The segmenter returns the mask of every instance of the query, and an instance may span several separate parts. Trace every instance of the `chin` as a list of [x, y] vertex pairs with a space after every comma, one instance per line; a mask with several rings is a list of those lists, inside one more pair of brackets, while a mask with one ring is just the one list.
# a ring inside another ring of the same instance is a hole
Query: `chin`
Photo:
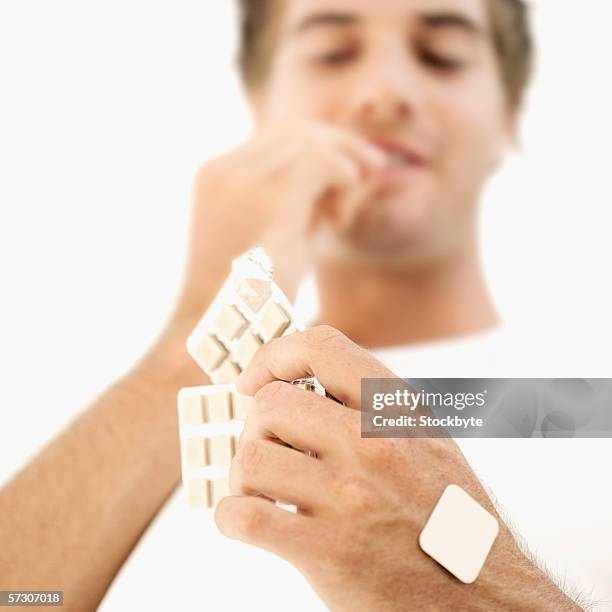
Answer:
[[355, 232], [344, 233], [336, 231], [330, 223], [320, 228], [312, 238], [312, 251], [315, 259], [332, 260], [341, 263], [347, 263], [384, 268], [403, 268], [427, 260], [431, 251], [423, 235], [413, 230], [401, 232], [396, 230], [382, 234], [380, 232], [367, 230]]
[[431, 198], [406, 198], [406, 194], [395, 193], [380, 197], [365, 204], [351, 228], [343, 232], [338, 230], [330, 223], [322, 224], [313, 237], [313, 253], [317, 258], [368, 265], [384, 268], [404, 268], [426, 264], [439, 257], [444, 248], [442, 237], [444, 233], [440, 216], [436, 214], [437, 207]]
[[383, 251], [403, 250], [408, 247], [416, 247], [431, 234], [435, 223], [435, 207], [429, 199], [412, 197], [408, 199], [400, 194], [390, 194], [384, 197], [380, 197], [365, 204], [356, 218], [354, 224], [347, 233], [347, 238], [352, 242], [365, 248]]

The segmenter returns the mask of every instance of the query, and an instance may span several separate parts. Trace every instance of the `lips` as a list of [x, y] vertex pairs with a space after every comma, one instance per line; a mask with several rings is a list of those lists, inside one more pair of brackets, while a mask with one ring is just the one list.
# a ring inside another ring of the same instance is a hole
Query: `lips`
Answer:
[[387, 154], [388, 161], [390, 166], [397, 166], [414, 165], [423, 166], [429, 163], [426, 155], [415, 147], [401, 142], [397, 140], [382, 138], [371, 138], [370, 142], [375, 146]]
[[422, 179], [431, 171], [431, 158], [425, 153], [424, 149], [419, 148], [411, 143], [397, 139], [378, 137], [370, 137], [369, 142], [383, 152], [387, 158], [387, 163], [374, 174], [372, 186], [375, 201], [377, 196], [400, 192], [404, 192], [408, 189], [413, 189], [422, 184]]

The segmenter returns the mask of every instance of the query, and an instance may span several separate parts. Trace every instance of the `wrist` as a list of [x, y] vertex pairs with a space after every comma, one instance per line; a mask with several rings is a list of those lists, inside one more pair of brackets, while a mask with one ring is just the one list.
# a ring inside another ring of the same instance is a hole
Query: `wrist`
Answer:
[[498, 538], [494, 545], [478, 579], [471, 585], [463, 585], [453, 580], [452, 592], [447, 600], [459, 608], [465, 606], [475, 610], [503, 610], [534, 609], [553, 612], [581, 610], [579, 606], [557, 587], [544, 572], [539, 569], [520, 549], [510, 530], [499, 518], [500, 530]]
[[154, 389], [177, 393], [180, 388], [184, 387], [210, 384], [209, 380], [187, 352], [186, 345], [187, 338], [197, 323], [198, 319], [195, 314], [191, 316], [177, 315], [172, 317], [156, 340], [128, 375], [130, 381], [135, 387], [143, 389]]

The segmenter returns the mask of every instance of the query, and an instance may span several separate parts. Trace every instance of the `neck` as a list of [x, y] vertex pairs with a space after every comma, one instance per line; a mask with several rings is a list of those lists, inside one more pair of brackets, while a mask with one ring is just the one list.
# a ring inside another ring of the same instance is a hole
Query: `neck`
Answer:
[[317, 323], [332, 325], [359, 344], [369, 348], [428, 341], [483, 331], [499, 324], [499, 318], [484, 281], [476, 245], [472, 244], [468, 249], [416, 269], [410, 268], [387, 270], [338, 261], [319, 261], [316, 269], [320, 300], [320, 313]]

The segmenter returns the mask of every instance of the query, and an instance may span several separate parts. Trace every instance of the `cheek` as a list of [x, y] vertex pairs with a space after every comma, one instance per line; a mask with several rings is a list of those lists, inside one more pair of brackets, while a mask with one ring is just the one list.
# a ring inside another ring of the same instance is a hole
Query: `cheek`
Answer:
[[[300, 82], [292, 90], [291, 94], [286, 97], [287, 100], [291, 97], [290, 113], [293, 119], [300, 118], [332, 124], [337, 124], [341, 123], [342, 97], [336, 96], [330, 87], [323, 87], [321, 83], [307, 83]], [[295, 95], [298, 91], [299, 95]]]
[[341, 77], [318, 74], [314, 72], [298, 58], [280, 53], [267, 82], [264, 112], [268, 118], [275, 121], [284, 119], [293, 122], [301, 120], [319, 121], [334, 124], [341, 124], [345, 122], [347, 102], [350, 97], [348, 93], [352, 91], [352, 83], [346, 75]]
[[325, 83], [324, 79], [311, 77], [305, 73], [304, 68], [280, 57], [270, 77], [266, 89], [264, 112], [267, 118], [276, 122], [284, 120], [293, 122], [302, 120], [314, 120], [332, 122], [334, 118], [334, 110], [337, 106], [338, 101], [333, 90]]
[[442, 141], [442, 154], [444, 168], [455, 175], [459, 173], [463, 175], [464, 181], [480, 182], [495, 169], [501, 160], [506, 147], [506, 138], [503, 102], [496, 92], [487, 92], [485, 88], [480, 88], [481, 95], [473, 95], [474, 89], [471, 89], [472, 95], [456, 95], [447, 97], [436, 106], [437, 122], [444, 134]]

